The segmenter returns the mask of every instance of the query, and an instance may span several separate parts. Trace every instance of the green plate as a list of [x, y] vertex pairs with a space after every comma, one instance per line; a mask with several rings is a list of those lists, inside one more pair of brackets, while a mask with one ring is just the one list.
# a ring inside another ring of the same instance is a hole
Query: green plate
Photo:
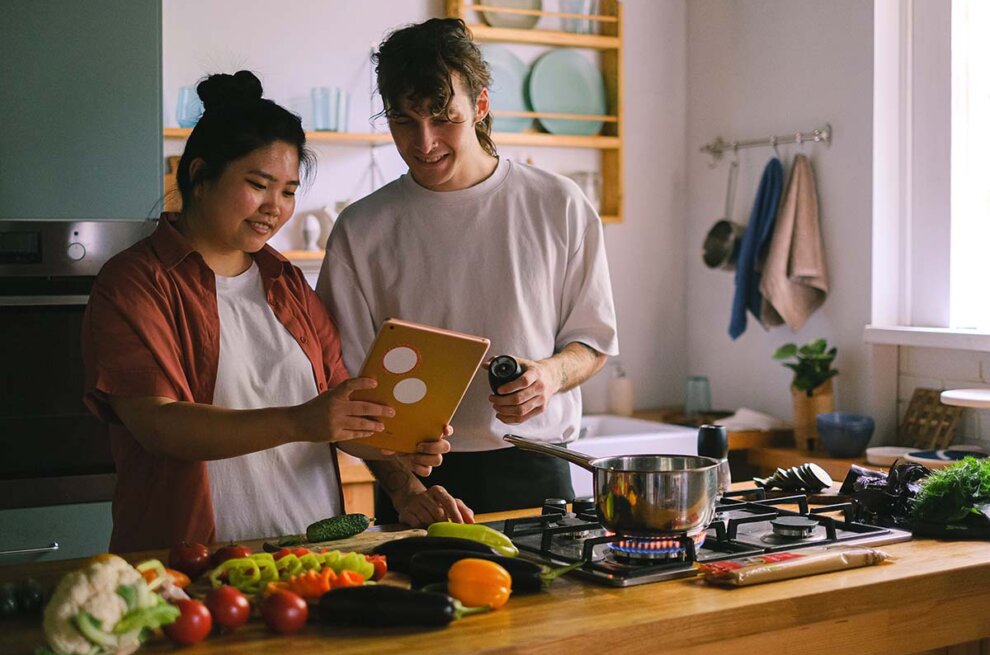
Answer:
[[[516, 29], [531, 29], [539, 22], [540, 16], [536, 15], [527, 15], [504, 13], [493, 11], [479, 11], [485, 23], [493, 27]], [[493, 0], [491, 3], [485, 1], [484, 5], [519, 9], [542, 10], [542, 0]]]
[[[529, 77], [528, 88], [530, 104], [535, 112], [604, 115], [607, 110], [605, 85], [600, 71], [575, 49], [558, 49], [543, 55], [533, 66]], [[597, 135], [602, 129], [603, 121], [587, 120], [542, 119], [538, 121], [549, 133], [561, 135]]]
[[[501, 110], [506, 111], [532, 111], [526, 101], [525, 94], [526, 79], [528, 70], [524, 62], [509, 49], [503, 46], [493, 45], [486, 45], [481, 48], [483, 55], [491, 70], [493, 83], [489, 89], [492, 110], [496, 113]], [[527, 118], [500, 116], [494, 115], [493, 132], [522, 132], [532, 126], [532, 119]]]

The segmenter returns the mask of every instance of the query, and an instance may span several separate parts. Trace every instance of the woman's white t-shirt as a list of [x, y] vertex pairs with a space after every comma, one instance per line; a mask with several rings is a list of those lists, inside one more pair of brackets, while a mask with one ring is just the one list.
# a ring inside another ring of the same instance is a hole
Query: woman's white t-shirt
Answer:
[[[275, 537], [303, 532], [308, 524], [340, 513], [338, 484], [331, 446], [325, 443], [293, 443], [233, 458], [207, 462], [209, 480], [218, 542]], [[220, 355], [213, 405], [234, 409], [249, 409], [297, 405], [312, 399], [318, 393], [311, 363], [298, 344], [276, 317], [266, 299], [259, 270], [256, 263], [237, 277], [215, 276], [220, 329]]]

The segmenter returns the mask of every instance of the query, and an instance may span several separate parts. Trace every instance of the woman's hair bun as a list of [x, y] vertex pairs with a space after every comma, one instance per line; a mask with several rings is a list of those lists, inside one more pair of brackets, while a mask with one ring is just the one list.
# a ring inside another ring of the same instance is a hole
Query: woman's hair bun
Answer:
[[260, 81], [251, 71], [241, 70], [232, 75], [228, 74], [213, 74], [198, 84], [197, 92], [203, 103], [204, 111], [209, 111], [219, 106], [245, 104], [261, 99], [263, 89]]

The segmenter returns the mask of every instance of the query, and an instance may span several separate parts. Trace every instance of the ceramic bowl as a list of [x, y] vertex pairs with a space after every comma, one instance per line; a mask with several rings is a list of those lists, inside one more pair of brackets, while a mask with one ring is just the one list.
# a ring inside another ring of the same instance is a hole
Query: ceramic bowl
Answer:
[[837, 458], [850, 458], [859, 457], [865, 450], [874, 431], [874, 421], [871, 417], [843, 412], [830, 412], [816, 415], [816, 420], [819, 439], [830, 456]]

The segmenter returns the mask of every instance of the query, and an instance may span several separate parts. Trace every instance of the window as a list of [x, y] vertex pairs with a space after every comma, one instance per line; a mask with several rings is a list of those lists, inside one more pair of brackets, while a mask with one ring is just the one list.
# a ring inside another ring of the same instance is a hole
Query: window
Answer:
[[949, 327], [990, 330], [990, 264], [988, 248], [990, 244], [990, 166], [987, 159], [990, 154], [990, 65], [990, 3], [985, 0], [953, 0], [952, 32], [951, 191], [951, 227]]
[[990, 31], [990, 4], [984, 0], [875, 0], [874, 155], [872, 324], [865, 333], [869, 342], [983, 350], [990, 350], [990, 293], [984, 280], [990, 281], [990, 258], [984, 250], [990, 239], [990, 168], [984, 160], [990, 148], [990, 67], [986, 66], [990, 53], [986, 36]]

